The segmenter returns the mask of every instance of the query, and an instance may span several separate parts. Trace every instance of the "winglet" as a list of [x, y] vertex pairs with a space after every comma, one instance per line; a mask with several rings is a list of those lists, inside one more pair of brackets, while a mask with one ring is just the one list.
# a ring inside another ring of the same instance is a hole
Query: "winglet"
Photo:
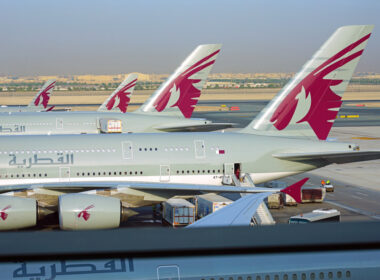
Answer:
[[130, 100], [132, 94], [135, 86], [137, 82], [138, 75], [133, 73], [128, 75], [125, 79], [117, 88], [107, 99], [98, 109], [98, 111], [115, 111], [119, 112], [126, 113]]
[[289, 195], [298, 203], [302, 203], [301, 190], [302, 186], [309, 180], [309, 178], [305, 178], [295, 183], [288, 187], [281, 190], [281, 192]]

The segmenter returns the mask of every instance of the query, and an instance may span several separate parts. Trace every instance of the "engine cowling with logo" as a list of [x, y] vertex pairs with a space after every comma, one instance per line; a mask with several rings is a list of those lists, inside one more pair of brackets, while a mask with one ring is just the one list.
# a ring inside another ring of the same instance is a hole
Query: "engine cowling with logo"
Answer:
[[78, 193], [76, 194], [67, 194], [59, 196], [59, 204], [58, 208], [59, 212], [59, 220], [60, 228], [66, 230], [81, 230], [98, 229], [115, 228], [119, 227], [123, 214], [121, 202], [118, 198], [101, 196], [93, 194], [84, 194]]
[[17, 197], [4, 195], [0, 195], [0, 230], [11, 230], [25, 228], [34, 226], [37, 224], [38, 216], [38, 207], [36, 199], [29, 198]]

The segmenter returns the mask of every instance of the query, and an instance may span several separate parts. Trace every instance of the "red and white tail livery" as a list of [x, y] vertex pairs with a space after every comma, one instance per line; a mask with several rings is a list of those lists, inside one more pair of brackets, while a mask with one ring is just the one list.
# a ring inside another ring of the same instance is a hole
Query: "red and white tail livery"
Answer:
[[126, 113], [130, 100], [132, 94], [135, 86], [137, 82], [138, 75], [133, 73], [127, 76], [127, 77], [98, 109], [98, 111], [115, 112], [119, 112]]
[[221, 48], [221, 44], [210, 44], [206, 45], [200, 45], [189, 55], [181, 65], [160, 87], [142, 106], [137, 112], [144, 113], [164, 112], [171, 113], [180, 113], [186, 118], [190, 118], [201, 94], [201, 91], [213, 66]]
[[342, 104], [342, 97], [351, 78], [358, 62], [371, 35], [373, 25], [361, 25], [359, 26], [345, 26], [338, 29], [313, 56], [294, 77], [264, 109], [243, 132], [254, 133], [261, 133], [273, 135], [304, 136], [325, 140], [327, 138], [336, 117]]
[[56, 81], [54, 80], [48, 80], [42, 87], [40, 90], [28, 106], [28, 107], [33, 108], [39, 111], [49, 111], [53, 108], [48, 108], [48, 104], [50, 97], [51, 94], [54, 88]]

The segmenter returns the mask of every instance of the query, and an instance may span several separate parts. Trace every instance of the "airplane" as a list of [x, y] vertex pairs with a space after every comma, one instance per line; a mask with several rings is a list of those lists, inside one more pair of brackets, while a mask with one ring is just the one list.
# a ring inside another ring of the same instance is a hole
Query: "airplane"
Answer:
[[[107, 213], [96, 221], [99, 227], [107, 225], [112, 216], [119, 220], [122, 211], [120, 206], [131, 208], [159, 203], [177, 195], [191, 195], [198, 191], [216, 192], [241, 187], [243, 192], [245, 183], [249, 185], [248, 190], [257, 184], [313, 170], [334, 163], [344, 163], [380, 159], [380, 150], [360, 151], [356, 144], [325, 141], [341, 106], [341, 98], [370, 36], [373, 26], [369, 25], [340, 27], [302, 69], [249, 125], [241, 130], [232, 132], [184, 133], [152, 133], [73, 135], [40, 135], [0, 137], [0, 188], [6, 195], [1, 204], [0, 209], [5, 209], [15, 199], [36, 198], [39, 206], [54, 207], [61, 213], [71, 213], [73, 219], [83, 218], [74, 215], [80, 202], [83, 210], [97, 202], [98, 206], [90, 208], [85, 212]], [[14, 211], [33, 212], [35, 218], [37, 206], [34, 200], [34, 207], [24, 204], [6, 209], [7, 213]]]
[[42, 86], [40, 90], [35, 96], [31, 102], [26, 106], [10, 106], [12, 107], [5, 106], [1, 106], [0, 109], [0, 113], [3, 112], [45, 112], [53, 110], [53, 108], [56, 106], [52, 106], [48, 107], [48, 103], [56, 82], [54, 79], [50, 79]]
[[[101, 106], [97, 112], [51, 112], [48, 116], [40, 113], [18, 113], [0, 114], [0, 135], [60, 134], [124, 133], [139, 132], [163, 132], [186, 131], [209, 131], [227, 128], [234, 124], [214, 123], [208, 120], [200, 118], [190, 118], [201, 93], [202, 88], [221, 48], [220, 44], [199, 45], [184, 61], [159, 89], [143, 104], [141, 109], [131, 113], [126, 113], [127, 106], [125, 102], [130, 100], [124, 95], [120, 94], [114, 99], [110, 96], [105, 106]], [[125, 114], [106, 109], [117, 107]], [[118, 92], [118, 88], [114, 93]]]

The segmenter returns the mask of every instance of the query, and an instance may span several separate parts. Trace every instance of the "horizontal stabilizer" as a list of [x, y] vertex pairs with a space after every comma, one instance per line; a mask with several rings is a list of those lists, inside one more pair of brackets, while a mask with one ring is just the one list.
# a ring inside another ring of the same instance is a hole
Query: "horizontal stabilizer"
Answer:
[[203, 227], [237, 226], [249, 226], [251, 222], [253, 215], [256, 213], [257, 209], [267, 196], [268, 197], [271, 193], [262, 193], [258, 194], [253, 194], [244, 196], [238, 200], [231, 204], [226, 206], [186, 227], [188, 228]]
[[280, 159], [288, 160], [293, 161], [318, 160], [324, 160], [330, 163], [335, 163], [339, 164], [359, 161], [363, 161], [380, 159], [380, 151], [349, 151], [345, 152], [322, 152], [300, 153], [281, 153], [273, 154], [273, 157]]

